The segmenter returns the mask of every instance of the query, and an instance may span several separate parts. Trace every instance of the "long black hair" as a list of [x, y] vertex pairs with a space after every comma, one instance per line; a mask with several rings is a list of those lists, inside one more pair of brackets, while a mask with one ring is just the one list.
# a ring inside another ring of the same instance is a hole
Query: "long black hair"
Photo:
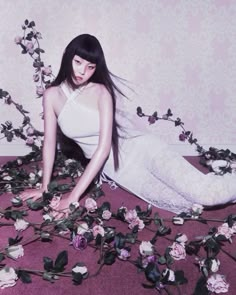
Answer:
[[66, 81], [70, 85], [72, 89], [76, 89], [79, 86], [74, 83], [73, 79], [74, 75], [72, 65], [72, 61], [75, 55], [77, 55], [86, 60], [92, 63], [96, 64], [96, 69], [94, 73], [90, 78], [88, 82], [92, 82], [104, 85], [110, 94], [112, 99], [113, 107], [113, 116], [112, 139], [112, 145], [114, 160], [114, 166], [117, 171], [119, 164], [119, 146], [118, 125], [115, 118], [116, 102], [116, 91], [123, 96], [125, 96], [112, 80], [112, 77], [119, 78], [108, 70], [105, 59], [104, 53], [99, 41], [94, 36], [87, 34], [82, 34], [73, 39], [68, 45], [65, 50], [63, 55], [59, 72], [56, 78], [50, 86], [57, 86]]

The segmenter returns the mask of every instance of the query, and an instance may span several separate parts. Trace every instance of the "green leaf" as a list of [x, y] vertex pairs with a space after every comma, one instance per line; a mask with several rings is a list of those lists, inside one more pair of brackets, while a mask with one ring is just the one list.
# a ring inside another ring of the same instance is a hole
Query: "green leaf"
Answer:
[[0, 264], [5, 258], [5, 257], [3, 253], [0, 253]]
[[83, 275], [80, 273], [78, 273], [72, 272], [72, 279], [74, 284], [76, 285], [80, 285], [82, 283], [83, 279]]
[[206, 277], [205, 279], [202, 275], [197, 282], [193, 295], [208, 295], [209, 293], [209, 292], [206, 286]]
[[108, 250], [106, 253], [105, 251], [104, 260], [104, 264], [109, 265], [111, 265], [115, 262], [116, 258], [116, 252], [112, 251], [109, 252]]
[[43, 257], [44, 269], [47, 271], [51, 271], [53, 268], [53, 260], [51, 258], [47, 257]]
[[44, 202], [32, 201], [32, 199], [28, 199], [26, 203], [27, 203], [28, 206], [31, 210], [36, 211], [40, 210], [44, 208], [45, 204]]
[[22, 282], [28, 284], [28, 283], [32, 283], [32, 281], [31, 277], [29, 273], [23, 270], [19, 270], [17, 273], [18, 277], [20, 278]]
[[148, 263], [147, 267], [145, 269], [145, 275], [147, 280], [153, 283], [156, 283], [160, 281], [161, 275], [161, 274], [158, 268], [157, 264], [156, 264], [152, 262], [150, 263]]
[[163, 256], [161, 256], [160, 258], [159, 256], [158, 263], [162, 265], [165, 264], [166, 264], [166, 258]]
[[182, 270], [179, 270], [175, 271], [175, 280], [177, 284], [184, 284], [188, 282], [187, 278], [185, 278], [184, 273]]
[[68, 253], [65, 249], [64, 251], [60, 252], [57, 257], [55, 262], [54, 269], [56, 272], [60, 272], [64, 270], [64, 268], [68, 263]]

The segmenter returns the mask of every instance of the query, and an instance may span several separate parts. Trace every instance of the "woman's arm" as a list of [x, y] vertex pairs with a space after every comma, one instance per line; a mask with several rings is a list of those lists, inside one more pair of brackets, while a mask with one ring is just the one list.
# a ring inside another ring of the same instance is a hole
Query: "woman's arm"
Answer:
[[25, 200], [31, 198], [35, 200], [41, 197], [42, 193], [47, 190], [47, 187], [50, 181], [52, 172], [55, 155], [56, 143], [56, 137], [57, 121], [54, 109], [53, 104], [54, 99], [57, 99], [57, 88], [51, 88], [46, 90], [44, 94], [43, 100], [44, 120], [44, 133], [43, 156], [43, 180], [41, 189], [31, 189], [24, 191], [21, 195], [22, 200]]
[[71, 202], [78, 201], [81, 196], [85, 191], [96, 176], [102, 167], [109, 155], [111, 148], [112, 135], [113, 113], [112, 99], [109, 93], [105, 87], [101, 90], [101, 95], [98, 100], [99, 117], [100, 121], [99, 136], [99, 141], [98, 146], [95, 152], [85, 170], [69, 197]]
[[56, 98], [57, 100], [57, 88], [50, 88], [45, 92], [43, 100], [44, 120], [44, 133], [43, 156], [43, 176], [42, 189], [47, 192], [47, 187], [50, 181], [54, 162], [55, 159], [56, 141], [57, 120], [54, 108], [54, 102]]

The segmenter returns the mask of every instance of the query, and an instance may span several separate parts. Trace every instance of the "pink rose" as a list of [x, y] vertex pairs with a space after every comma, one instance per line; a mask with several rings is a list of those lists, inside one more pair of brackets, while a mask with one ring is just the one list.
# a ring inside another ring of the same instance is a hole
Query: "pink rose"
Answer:
[[88, 212], [93, 212], [97, 209], [97, 205], [96, 201], [92, 198], [87, 198], [85, 201], [85, 208], [86, 208]]
[[217, 294], [222, 293], [227, 293], [229, 288], [229, 284], [226, 281], [224, 276], [219, 274], [213, 274], [212, 276], [208, 278], [207, 283], [207, 289], [211, 292], [213, 292]]
[[95, 238], [96, 238], [99, 233], [102, 237], [106, 234], [105, 233], [104, 228], [103, 227], [99, 225], [95, 225], [92, 230], [93, 230], [93, 234]]
[[125, 216], [125, 220], [129, 223], [130, 223], [137, 218], [137, 211], [135, 210], [130, 210], [126, 212], [124, 218]]
[[119, 254], [118, 257], [120, 259], [125, 261], [126, 260], [130, 257], [130, 255], [129, 251], [125, 249], [121, 249]]
[[177, 242], [175, 242], [171, 245], [173, 246], [170, 246], [171, 250], [169, 253], [175, 260], [181, 260], [186, 258], [186, 253], [184, 245]]
[[36, 93], [38, 96], [42, 96], [44, 92], [44, 88], [41, 86], [36, 86]]
[[109, 210], [104, 210], [102, 214], [102, 218], [105, 220], [109, 220], [111, 218], [112, 214]]
[[16, 44], [20, 44], [22, 42], [23, 38], [19, 36], [17, 36], [14, 38], [14, 41]]
[[128, 227], [131, 229], [132, 229], [136, 226], [138, 225], [138, 229], [139, 231], [143, 229], [145, 226], [143, 221], [138, 217], [134, 219], [133, 219], [131, 223], [130, 223]]
[[4, 268], [0, 270], [0, 288], [3, 289], [5, 288], [14, 286], [16, 283], [16, 281], [18, 278], [16, 274], [14, 269], [11, 267], [4, 267]]
[[33, 42], [29, 41], [28, 43], [27, 41], [26, 47], [26, 51], [31, 54], [35, 53], [34, 52], [34, 46]]
[[15, 223], [14, 224], [16, 230], [19, 231], [24, 231], [28, 226], [30, 224], [23, 219], [17, 219]]
[[28, 137], [26, 140], [26, 144], [30, 146], [32, 146], [34, 143], [34, 139], [32, 137]]
[[49, 67], [43, 67], [42, 69], [42, 73], [46, 75], [46, 76], [50, 76], [52, 73], [52, 71], [51, 66], [47, 66]]
[[35, 130], [34, 129], [33, 127], [28, 127], [26, 130], [27, 135], [30, 136], [28, 135], [33, 135]]
[[216, 236], [221, 235], [225, 236], [227, 238], [225, 239], [230, 239], [234, 232], [232, 228], [229, 227], [228, 223], [223, 223], [222, 225], [218, 227], [217, 231]]

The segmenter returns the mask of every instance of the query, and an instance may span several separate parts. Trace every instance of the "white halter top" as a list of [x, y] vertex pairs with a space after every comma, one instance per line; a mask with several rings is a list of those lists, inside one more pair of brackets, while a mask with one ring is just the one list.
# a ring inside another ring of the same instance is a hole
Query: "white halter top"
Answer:
[[99, 123], [100, 123], [98, 110], [91, 109], [84, 105], [79, 103], [78, 97], [82, 91], [80, 89], [76, 90], [71, 93], [68, 85], [63, 82], [60, 86], [64, 93], [67, 99], [58, 117], [58, 124], [65, 135], [73, 140], [80, 146], [83, 151], [86, 158], [91, 159], [98, 145], [99, 139]]

